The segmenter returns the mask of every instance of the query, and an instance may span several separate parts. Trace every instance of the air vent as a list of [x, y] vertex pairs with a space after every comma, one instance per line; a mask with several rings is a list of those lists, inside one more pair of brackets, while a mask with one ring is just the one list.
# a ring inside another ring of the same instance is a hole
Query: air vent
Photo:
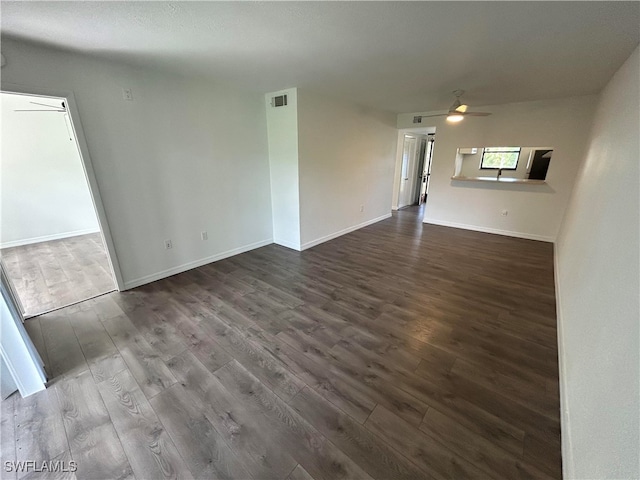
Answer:
[[414, 124], [418, 124], [422, 123], [422, 116], [414, 116], [413, 118], [413, 122]]
[[287, 104], [287, 95], [281, 95], [272, 98], [272, 107], [279, 107], [286, 106]]

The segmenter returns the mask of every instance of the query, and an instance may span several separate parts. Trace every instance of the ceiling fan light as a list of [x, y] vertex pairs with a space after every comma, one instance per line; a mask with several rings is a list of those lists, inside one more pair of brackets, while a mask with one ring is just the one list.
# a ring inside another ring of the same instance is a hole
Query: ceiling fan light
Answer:
[[453, 114], [449, 114], [446, 119], [448, 122], [455, 123], [462, 121], [464, 118], [464, 116], [463, 115]]

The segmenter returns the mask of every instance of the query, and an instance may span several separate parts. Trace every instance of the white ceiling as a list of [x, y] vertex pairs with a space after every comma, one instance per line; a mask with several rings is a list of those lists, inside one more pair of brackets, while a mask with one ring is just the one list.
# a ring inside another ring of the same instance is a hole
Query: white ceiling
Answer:
[[209, 76], [219, 81], [262, 93], [295, 86], [314, 90], [376, 108], [398, 113], [449, 108], [452, 89], [466, 89], [465, 102], [475, 106], [597, 93], [640, 42], [640, 2], [232, 2], [2, 2], [1, 19], [2, 34], [138, 64]]

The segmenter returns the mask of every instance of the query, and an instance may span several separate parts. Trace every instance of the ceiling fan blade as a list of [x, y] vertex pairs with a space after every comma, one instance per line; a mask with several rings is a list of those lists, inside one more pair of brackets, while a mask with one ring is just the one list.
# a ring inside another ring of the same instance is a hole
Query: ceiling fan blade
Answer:
[[14, 110], [14, 112], [47, 112], [62, 113], [66, 113], [66, 110], [62, 110], [56, 109], [58, 110], [44, 109], [16, 109], [18, 110]]
[[45, 104], [31, 101], [30, 103], [36, 105], [48, 107], [54, 109], [61, 109], [61, 107], [60, 106], [52, 105]]
[[420, 115], [421, 118], [431, 117], [446, 116], [450, 114], [448, 113], [442, 113], [440, 114], [434, 114], [424, 115]]
[[462, 115], [467, 116], [487, 116], [491, 115], [491, 113], [485, 112], [461, 112]]
[[464, 104], [462, 104], [455, 108], [455, 112], [464, 113], [467, 111], [468, 105]]

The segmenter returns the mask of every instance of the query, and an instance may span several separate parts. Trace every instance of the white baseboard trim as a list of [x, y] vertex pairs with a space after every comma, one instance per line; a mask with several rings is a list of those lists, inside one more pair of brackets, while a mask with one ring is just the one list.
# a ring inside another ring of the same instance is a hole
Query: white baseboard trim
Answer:
[[300, 245], [295, 243], [282, 240], [278, 240], [274, 239], [273, 243], [277, 244], [278, 245], [283, 246], [290, 249], [298, 251], [301, 251]]
[[217, 254], [187, 263], [135, 279], [124, 282], [124, 291], [133, 288], [193, 269], [203, 265], [217, 261], [255, 249], [274, 243], [272, 239], [267, 239], [261, 241], [246, 245]]
[[301, 251], [302, 251], [338, 237], [375, 223], [389, 218], [393, 215], [390, 213], [384, 215], [336, 232], [305, 243], [301, 245]]
[[570, 414], [568, 408], [568, 393], [564, 335], [562, 316], [563, 311], [562, 307], [561, 294], [559, 286], [558, 255], [558, 244], [554, 242], [554, 279], [555, 285], [558, 351], [560, 399], [561, 443], [561, 447], [563, 478], [574, 478], [574, 471], [572, 451], [572, 444], [570, 424]]
[[532, 240], [542, 241], [552, 243], [555, 241], [554, 237], [540, 235], [522, 232], [517, 232], [473, 225], [438, 220], [425, 217], [423, 221], [425, 223], [456, 228], [469, 230], [514, 237]]
[[93, 229], [87, 229], [42, 236], [19, 240], [0, 243], [0, 248], [8, 248], [27, 245], [73, 237], [88, 234], [97, 233], [101, 230], [92, 228]]

